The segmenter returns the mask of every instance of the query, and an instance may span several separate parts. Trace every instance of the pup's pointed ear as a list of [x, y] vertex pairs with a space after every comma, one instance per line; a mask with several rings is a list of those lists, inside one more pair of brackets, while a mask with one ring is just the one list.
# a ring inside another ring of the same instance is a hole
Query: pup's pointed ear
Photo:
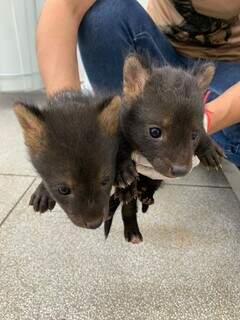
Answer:
[[100, 112], [99, 119], [100, 125], [104, 128], [109, 136], [113, 136], [117, 133], [119, 121], [119, 115], [121, 103], [121, 100], [119, 96], [115, 96], [111, 101], [109, 101], [101, 113]]
[[29, 149], [33, 152], [38, 152], [42, 150], [45, 144], [44, 135], [44, 120], [41, 111], [37, 107], [30, 105], [24, 104], [18, 101], [13, 107], [13, 109], [23, 130], [24, 137], [25, 143]]
[[142, 92], [145, 85], [150, 76], [150, 70], [146, 67], [145, 67], [140, 59], [137, 55], [131, 54], [126, 59], [124, 64], [123, 73], [123, 92], [125, 97], [128, 98], [133, 98], [137, 96]]
[[212, 63], [205, 63], [201, 65], [201, 66], [194, 70], [194, 75], [196, 76], [198, 87], [199, 87], [201, 91], [205, 92], [208, 88], [213, 78], [215, 71], [215, 65]]

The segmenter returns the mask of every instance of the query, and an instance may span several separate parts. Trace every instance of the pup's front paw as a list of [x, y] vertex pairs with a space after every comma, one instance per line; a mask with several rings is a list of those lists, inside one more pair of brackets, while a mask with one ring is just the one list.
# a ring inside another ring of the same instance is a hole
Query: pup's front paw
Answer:
[[136, 222], [134, 221], [128, 221], [124, 226], [124, 234], [126, 241], [130, 242], [134, 244], [138, 244], [142, 242], [143, 240], [143, 238], [138, 226]]
[[135, 181], [138, 176], [134, 162], [130, 159], [128, 160], [126, 160], [120, 164], [118, 164], [117, 169], [116, 177], [115, 182], [117, 187], [118, 186], [120, 188], [125, 188], [130, 185]]
[[221, 160], [224, 155], [224, 154], [221, 148], [213, 141], [211, 141], [211, 143], [208, 147], [208, 148], [203, 151], [205, 152], [197, 154], [198, 157], [201, 163], [208, 168], [213, 168], [216, 170], [217, 170], [223, 167], [221, 165]]
[[48, 210], [52, 210], [55, 206], [56, 203], [52, 198], [49, 193], [46, 189], [43, 183], [42, 181], [32, 195], [29, 204], [31, 206], [33, 206], [34, 210], [34, 211], [42, 213], [46, 212]]

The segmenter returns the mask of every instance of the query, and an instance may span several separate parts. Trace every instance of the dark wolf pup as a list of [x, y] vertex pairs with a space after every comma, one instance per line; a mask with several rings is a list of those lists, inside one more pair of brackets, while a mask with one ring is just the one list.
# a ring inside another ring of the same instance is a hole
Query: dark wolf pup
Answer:
[[[134, 163], [131, 158], [133, 151], [139, 151], [151, 164], [156, 171], [167, 177], [173, 178], [183, 176], [190, 172], [192, 168], [192, 158], [195, 154], [206, 167], [220, 168], [220, 159], [223, 155], [221, 150], [205, 132], [203, 124], [204, 104], [203, 97], [212, 79], [215, 69], [213, 64], [206, 63], [187, 71], [169, 66], [158, 68], [153, 65], [149, 59], [145, 59], [137, 54], [130, 54], [125, 61], [123, 74], [124, 78], [122, 104], [120, 112], [120, 131], [121, 141], [119, 149], [117, 164], [117, 175], [116, 179], [120, 188], [127, 188], [125, 193], [130, 200], [123, 205], [122, 212], [124, 224], [124, 232], [126, 240], [135, 243], [141, 242], [142, 237], [137, 224], [137, 204], [132, 191], [134, 184], [130, 188], [137, 175]], [[152, 180], [141, 175], [138, 183], [138, 195], [143, 203], [143, 211], [147, 210], [148, 205], [153, 202], [153, 194], [159, 186], [161, 181]], [[105, 224], [105, 236], [109, 233], [112, 221], [108, 220]]]
[[49, 209], [53, 209], [56, 201], [62, 207], [74, 224], [87, 228], [96, 228], [108, 218], [110, 193], [115, 177], [115, 170], [116, 156], [118, 149], [118, 117], [120, 106], [120, 98], [117, 96], [109, 98], [86, 96], [79, 91], [61, 91], [49, 99], [45, 107], [41, 109], [34, 105], [18, 103], [13, 107], [23, 131], [25, 140], [33, 165], [43, 180], [31, 198], [30, 204], [34, 206], [35, 211], [44, 212]]

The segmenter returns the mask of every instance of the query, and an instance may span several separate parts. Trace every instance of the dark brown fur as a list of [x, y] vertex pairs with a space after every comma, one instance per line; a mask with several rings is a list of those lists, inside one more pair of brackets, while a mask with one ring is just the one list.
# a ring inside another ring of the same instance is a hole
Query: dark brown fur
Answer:
[[[185, 175], [192, 169], [192, 158], [195, 153], [203, 164], [212, 167], [220, 167], [220, 158], [223, 154], [219, 147], [207, 135], [203, 126], [203, 113], [204, 107], [203, 96], [210, 83], [214, 73], [214, 66], [210, 64], [204, 64], [195, 69], [188, 71], [167, 66], [160, 68], [154, 67], [151, 61], [134, 54], [127, 57], [124, 67], [124, 81], [122, 105], [120, 115], [121, 139], [118, 156], [116, 181], [118, 185], [127, 190], [122, 192], [124, 196], [128, 196], [128, 204], [124, 204], [122, 210], [123, 220], [128, 231], [126, 239], [134, 243], [142, 241], [142, 237], [137, 225], [136, 214], [137, 210], [136, 197], [130, 198], [136, 188], [134, 181], [137, 175], [134, 164], [131, 159], [132, 151], [140, 151], [152, 165], [154, 169], [163, 175], [172, 178]], [[153, 203], [153, 194], [161, 182], [141, 177], [138, 183], [138, 197], [143, 201], [143, 211], [147, 210], [149, 204]], [[161, 130], [161, 136], [157, 138], [152, 137], [150, 133], [153, 127]], [[107, 221], [105, 231], [110, 231], [111, 221]], [[126, 226], [126, 220], [131, 222]]]
[[[14, 110], [23, 129], [26, 144], [33, 164], [43, 180], [31, 198], [30, 203], [36, 211], [43, 212], [54, 207], [56, 201], [62, 207], [72, 221], [79, 226], [89, 228], [97, 228], [108, 216], [110, 191], [114, 181], [115, 173], [116, 154], [118, 149], [118, 115], [120, 104], [119, 98], [88, 97], [77, 91], [63, 91], [50, 98], [46, 106], [41, 111], [38, 107], [20, 103], [15, 105]], [[64, 196], [63, 191], [68, 191]], [[114, 118], [114, 124], [111, 123]]]

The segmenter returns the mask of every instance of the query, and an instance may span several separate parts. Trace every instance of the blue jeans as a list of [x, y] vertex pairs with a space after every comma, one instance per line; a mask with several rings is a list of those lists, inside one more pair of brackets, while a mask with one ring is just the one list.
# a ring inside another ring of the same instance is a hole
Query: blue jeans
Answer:
[[[87, 13], [81, 23], [78, 35], [79, 45], [82, 59], [89, 79], [93, 88], [111, 93], [121, 92], [122, 86], [122, 74], [124, 58], [129, 52], [136, 51], [140, 53], [147, 52], [160, 65], [168, 63], [174, 66], [180, 66], [187, 69], [199, 59], [185, 57], [177, 52], [163, 33], [161, 33], [150, 17], [136, 0], [98, 0]], [[209, 100], [214, 99], [234, 84], [240, 81], [240, 62], [220, 61], [216, 63], [216, 72], [210, 86], [211, 93]], [[240, 124], [237, 124], [215, 133], [213, 137], [223, 149], [228, 159], [240, 167]]]

